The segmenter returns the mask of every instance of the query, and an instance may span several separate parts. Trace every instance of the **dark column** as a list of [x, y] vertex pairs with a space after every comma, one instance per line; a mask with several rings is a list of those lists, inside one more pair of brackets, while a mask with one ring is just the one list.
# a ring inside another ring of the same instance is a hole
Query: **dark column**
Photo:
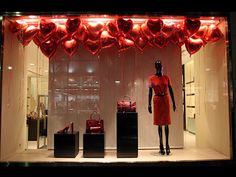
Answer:
[[235, 107], [236, 103], [236, 12], [231, 12], [229, 16], [229, 40], [229, 63], [228, 62], [229, 66], [229, 79], [230, 95], [229, 99], [230, 97], [231, 120], [231, 124], [232, 144], [232, 148], [231, 150], [233, 158], [235, 161], [236, 153], [235, 155], [236, 141], [236, 105]]
[[134, 112], [129, 112], [125, 113], [121, 112], [117, 112], [117, 156], [118, 158], [121, 157], [133, 158], [138, 157], [138, 113]]

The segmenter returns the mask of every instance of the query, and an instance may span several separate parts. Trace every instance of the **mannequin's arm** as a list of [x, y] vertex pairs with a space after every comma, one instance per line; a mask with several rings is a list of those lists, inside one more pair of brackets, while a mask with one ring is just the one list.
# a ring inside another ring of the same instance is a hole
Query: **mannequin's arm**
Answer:
[[173, 105], [173, 109], [175, 112], [176, 108], [174, 96], [173, 90], [171, 86], [169, 84], [169, 90], [172, 101]]
[[148, 102], [148, 109], [149, 113], [152, 113], [152, 109], [151, 105], [152, 95], [153, 93], [152, 88], [149, 88]]

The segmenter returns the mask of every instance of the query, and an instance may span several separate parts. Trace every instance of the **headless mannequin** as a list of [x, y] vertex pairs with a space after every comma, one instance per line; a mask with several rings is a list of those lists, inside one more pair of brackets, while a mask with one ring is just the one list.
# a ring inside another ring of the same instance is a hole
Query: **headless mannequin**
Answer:
[[[158, 125], [158, 130], [160, 145], [160, 154], [164, 155], [165, 153], [163, 145], [162, 127], [162, 126], [163, 125]], [[166, 154], [168, 155], [170, 154], [169, 139], [169, 127], [168, 125], [164, 125], [165, 127], [166, 146]], [[160, 61], [156, 61], [155, 64], [156, 72], [156, 76], [161, 77], [163, 74], [163, 69], [162, 65]], [[152, 108], [151, 103], [153, 92], [153, 90], [150, 86], [149, 90], [148, 103], [148, 109], [149, 113], [152, 113]], [[176, 106], [175, 103], [173, 90], [171, 86], [172, 85], [168, 85], [168, 87], [171, 98], [173, 104], [173, 108], [174, 112], [176, 110]]]

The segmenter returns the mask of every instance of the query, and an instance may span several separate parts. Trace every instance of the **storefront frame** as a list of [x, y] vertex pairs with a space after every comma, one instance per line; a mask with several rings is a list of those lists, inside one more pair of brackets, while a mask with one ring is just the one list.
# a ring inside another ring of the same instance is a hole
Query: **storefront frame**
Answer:
[[[229, 43], [228, 50], [228, 68], [229, 100], [231, 131], [231, 156], [232, 154], [231, 160], [213, 161], [209, 160], [204, 162], [172, 162], [164, 163], [160, 162], [154, 163], [143, 163], [141, 164], [137, 163], [132, 165], [136, 169], [139, 167], [151, 168], [152, 169], [171, 166], [172, 167], [178, 167], [182, 170], [181, 166], [185, 165], [190, 167], [191, 171], [192, 169], [196, 170], [202, 167], [208, 167], [208, 166], [216, 168], [220, 167], [219, 170], [223, 168], [233, 167], [235, 162], [236, 144], [236, 126], [235, 115], [236, 109], [235, 104], [236, 98], [234, 92], [236, 92], [236, 57], [236, 26], [234, 26], [236, 21], [236, 14], [234, 13], [211, 12], [207, 13], [193, 12], [189, 12], [185, 13], [173, 13], [172, 15], [175, 16], [175, 15], [191, 17], [206, 16], [222, 16], [227, 17], [228, 21], [228, 39]], [[0, 65], [1, 69], [0, 78], [0, 86], [1, 84], [0, 93], [0, 99], [2, 96], [2, 78], [4, 77], [2, 74], [3, 52], [4, 49], [3, 44], [3, 37], [4, 29], [2, 28], [2, 24], [3, 18], [1, 18], [1, 25], [2, 31], [0, 39], [1, 48], [0, 57]], [[126, 167], [130, 167], [130, 164], [116, 163], [110, 163], [105, 165], [98, 163], [90, 163], [85, 166], [89, 167], [99, 166], [105, 169], [106, 166], [111, 167]], [[84, 12], [80, 13], [81, 12], [60, 13], [54, 12], [56, 13], [40, 13], [36, 12], [34, 13], [24, 12], [19, 15], [28, 15], [32, 14], [37, 15], [73, 15], [84, 14]], [[168, 12], [164, 12], [160, 13], [153, 12], [149, 13], [143, 12], [138, 12], [137, 15], [142, 15], [144, 14], [161, 16], [160, 15], [170, 15], [172, 14]], [[82, 168], [84, 165], [63, 163], [56, 162], [52, 165], [61, 166], [73, 166]], [[34, 167], [35, 166], [50, 166], [50, 163], [27, 163], [27, 165]], [[18, 167], [27, 166], [24, 162], [20, 163], [16, 163], [12, 162], [9, 166]], [[17, 14], [13, 12], [11, 13], [2, 13], [1, 16], [13, 16]], [[9, 164], [8, 162], [2, 162], [0, 167], [8, 166]], [[129, 15], [133, 13], [131, 11], [130, 14], [126, 13], [114, 13], [117, 15]], [[92, 14], [105, 14], [102, 12], [92, 12]], [[85, 175], [87, 172], [83, 170]], [[113, 13], [105, 13], [108, 14], [115, 14]], [[3, 104], [1, 101], [0, 106]], [[141, 168], [139, 171], [142, 172]], [[162, 173], [164, 173], [162, 169]]]

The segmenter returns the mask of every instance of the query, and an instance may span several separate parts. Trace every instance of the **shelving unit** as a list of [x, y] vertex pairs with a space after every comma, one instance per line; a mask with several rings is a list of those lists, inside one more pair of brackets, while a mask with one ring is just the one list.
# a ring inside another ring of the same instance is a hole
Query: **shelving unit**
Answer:
[[195, 110], [195, 96], [196, 98], [195, 90], [195, 86], [194, 69], [194, 61], [191, 61], [185, 64], [185, 101], [185, 112], [186, 126], [186, 130], [192, 133], [195, 133], [195, 121], [196, 117]]

